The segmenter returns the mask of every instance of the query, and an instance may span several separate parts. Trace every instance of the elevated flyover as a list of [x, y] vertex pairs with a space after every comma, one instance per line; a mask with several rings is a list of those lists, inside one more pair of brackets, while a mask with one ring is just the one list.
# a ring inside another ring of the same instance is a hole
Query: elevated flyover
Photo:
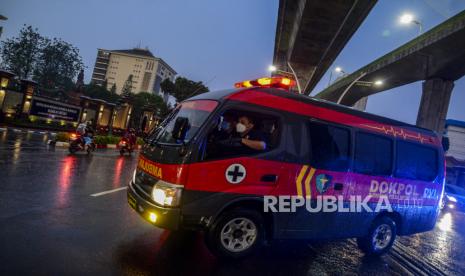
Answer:
[[311, 91], [315, 86], [369, 13], [377, 1], [369, 0], [280, 0], [276, 33], [273, 63], [279, 70], [291, 71], [288, 64], [294, 69], [298, 77], [302, 91]]
[[[465, 75], [465, 10], [409, 42], [336, 82], [316, 95], [317, 98], [337, 102], [346, 89], [351, 85], [350, 89], [346, 92], [340, 103], [349, 106], [353, 105], [362, 98], [393, 88], [418, 81], [424, 80], [422, 98], [417, 119], [417, 125], [431, 129], [442, 133], [445, 117], [447, 113], [450, 97], [455, 81]], [[363, 85], [378, 79], [383, 80], [383, 86]]]

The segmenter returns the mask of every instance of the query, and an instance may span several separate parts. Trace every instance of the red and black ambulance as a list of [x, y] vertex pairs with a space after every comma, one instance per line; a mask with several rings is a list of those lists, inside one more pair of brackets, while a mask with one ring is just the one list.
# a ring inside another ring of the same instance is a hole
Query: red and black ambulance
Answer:
[[[138, 164], [128, 188], [128, 203], [140, 215], [155, 226], [168, 229], [197, 229], [205, 232], [206, 244], [217, 256], [240, 257], [249, 254], [266, 240], [277, 239], [318, 239], [357, 238], [359, 246], [367, 254], [383, 254], [391, 247], [397, 235], [407, 235], [430, 230], [434, 227], [439, 211], [445, 176], [444, 155], [439, 138], [434, 132], [411, 125], [306, 96], [288, 92], [284, 88], [292, 84], [292, 80], [280, 77], [239, 83], [239, 88], [202, 94], [181, 102], [148, 138], [140, 153]], [[264, 199], [268, 196], [298, 196], [313, 202], [321, 195], [336, 196], [349, 205], [350, 198], [372, 196], [367, 205], [373, 205], [380, 196], [387, 197], [392, 207], [391, 211], [367, 212], [309, 212], [304, 207], [291, 212], [264, 212]], [[254, 139], [238, 135], [243, 129], [244, 117], [249, 130], [254, 129]], [[258, 140], [258, 146], [251, 147], [248, 138]]]

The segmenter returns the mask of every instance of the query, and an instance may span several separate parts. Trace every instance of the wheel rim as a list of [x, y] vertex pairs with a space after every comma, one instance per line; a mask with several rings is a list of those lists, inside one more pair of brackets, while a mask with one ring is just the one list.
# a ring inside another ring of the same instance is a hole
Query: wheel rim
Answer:
[[378, 251], [385, 249], [389, 244], [392, 238], [392, 232], [391, 227], [387, 224], [380, 224], [375, 230], [373, 236], [373, 241], [372, 239], [373, 245], [375, 250]]
[[241, 217], [242, 218], [235, 218], [226, 223], [222, 229], [220, 235], [222, 245], [229, 251], [234, 252], [240, 252], [246, 250], [252, 246], [255, 242], [257, 237], [257, 228], [255, 224], [249, 219]]

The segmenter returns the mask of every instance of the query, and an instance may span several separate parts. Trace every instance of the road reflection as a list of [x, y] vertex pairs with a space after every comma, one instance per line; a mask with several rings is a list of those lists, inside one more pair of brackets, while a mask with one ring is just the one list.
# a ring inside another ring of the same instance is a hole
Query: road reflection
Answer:
[[62, 207], [66, 206], [69, 202], [69, 191], [72, 181], [72, 171], [77, 159], [75, 156], [68, 155], [63, 159], [62, 164], [60, 168], [59, 174], [58, 185], [56, 200], [57, 207]]
[[119, 157], [115, 162], [114, 172], [113, 181], [113, 187], [116, 188], [121, 186], [121, 177], [122, 169], [124, 168], [125, 158], [123, 157]]
[[444, 214], [437, 224], [439, 229], [446, 232], [451, 230], [452, 228], [452, 216], [450, 212]]

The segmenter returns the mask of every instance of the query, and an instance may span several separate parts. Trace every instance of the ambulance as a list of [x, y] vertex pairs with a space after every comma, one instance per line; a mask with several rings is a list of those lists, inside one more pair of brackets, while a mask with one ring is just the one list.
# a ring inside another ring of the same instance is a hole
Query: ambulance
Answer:
[[[294, 81], [284, 77], [272, 77], [237, 83], [235, 89], [204, 93], [181, 102], [149, 136], [140, 153], [137, 168], [128, 186], [127, 199], [129, 204], [143, 219], [157, 227], [171, 230], [190, 229], [203, 232], [207, 247], [218, 257], [237, 258], [246, 256], [273, 239], [298, 239], [307, 240], [356, 238], [360, 249], [368, 255], [381, 255], [388, 251], [398, 235], [408, 235], [431, 230], [436, 223], [443, 194], [445, 174], [444, 154], [439, 137], [432, 131], [289, 91]], [[320, 198], [336, 198], [339, 211], [317, 209]], [[385, 208], [375, 208], [382, 198]], [[353, 201], [361, 200], [357, 206]]]

